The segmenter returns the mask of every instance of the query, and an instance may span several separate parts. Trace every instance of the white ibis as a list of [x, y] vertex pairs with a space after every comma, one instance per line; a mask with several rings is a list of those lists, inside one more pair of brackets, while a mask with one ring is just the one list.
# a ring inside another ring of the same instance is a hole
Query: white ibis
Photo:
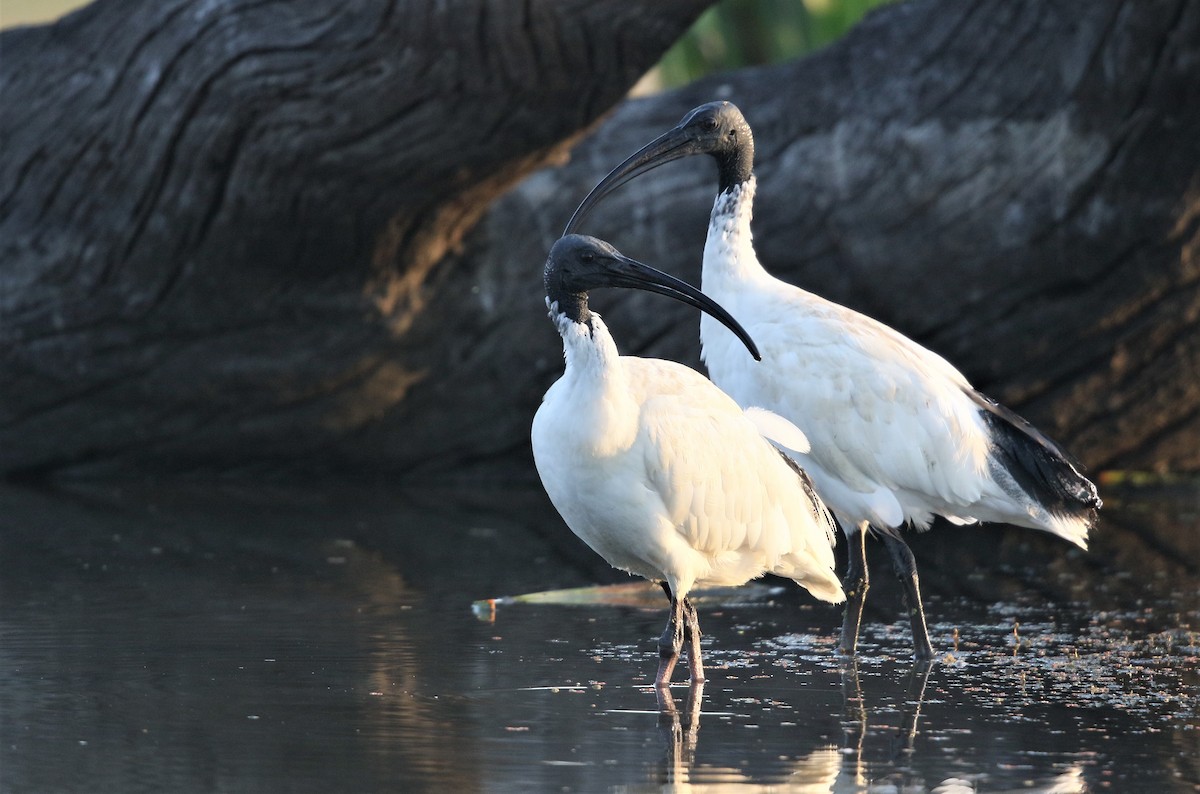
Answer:
[[725, 330], [704, 316], [699, 324], [703, 355], [713, 382], [744, 406], [761, 406], [799, 425], [811, 442], [811, 452], [794, 455], [841, 523], [851, 543], [848, 570], [843, 581], [848, 599], [842, 637], [842, 651], [854, 654], [868, 580], [865, 535], [872, 527], [890, 551], [895, 572], [903, 583], [917, 658], [932, 657], [914, 557], [897, 531], [906, 523], [923, 530], [938, 515], [957, 525], [995, 521], [1048, 531], [1083, 548], [1101, 501], [1094, 486], [1064, 450], [1016, 414], [975, 390], [963, 375], [941, 357], [877, 321], [770, 276], [760, 264], [752, 245], [750, 224], [755, 187], [752, 132], [736, 105], [715, 101], [690, 111], [679, 124], [620, 163], [584, 199], [566, 228], [569, 233], [606, 193], [658, 165], [694, 154], [709, 154], [717, 162], [719, 182], [703, 255], [702, 288], [740, 320], [761, 346], [762, 364], [752, 364]]
[[655, 685], [666, 688], [686, 637], [692, 684], [704, 681], [697, 614], [687, 597], [693, 586], [735, 586], [768, 572], [794, 579], [818, 599], [835, 603], [845, 600], [833, 567], [834, 522], [801, 470], [763, 437], [755, 420], [785, 444], [806, 445], [799, 430], [765, 411], [745, 411], [698, 372], [673, 362], [620, 355], [604, 323], [588, 306], [588, 290], [604, 287], [631, 287], [664, 294], [714, 315], [757, 357], [753, 341], [723, 308], [688, 284], [624, 256], [596, 238], [574, 235], [558, 240], [549, 253], [544, 275], [549, 315], [562, 336], [566, 363], [564, 375], [549, 388], [532, 424], [532, 443], [536, 466], [548, 496], [573, 532], [612, 566], [662, 584], [671, 602], [670, 620], [659, 642], [660, 662]]

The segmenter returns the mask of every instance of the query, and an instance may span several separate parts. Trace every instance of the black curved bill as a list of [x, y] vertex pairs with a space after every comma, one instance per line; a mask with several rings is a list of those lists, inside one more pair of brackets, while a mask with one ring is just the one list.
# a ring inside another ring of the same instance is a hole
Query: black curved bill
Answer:
[[567, 224], [562, 236], [573, 233], [588, 213], [605, 195], [642, 174], [668, 162], [701, 152], [700, 148], [681, 126], [676, 126], [658, 137], [637, 151], [616, 167], [597, 184], [582, 201]]
[[706, 312], [724, 325], [741, 340], [756, 361], [762, 361], [756, 345], [746, 330], [721, 306], [699, 290], [684, 281], [614, 251], [608, 265], [596, 275], [595, 287], [621, 287], [638, 289], [668, 296]]

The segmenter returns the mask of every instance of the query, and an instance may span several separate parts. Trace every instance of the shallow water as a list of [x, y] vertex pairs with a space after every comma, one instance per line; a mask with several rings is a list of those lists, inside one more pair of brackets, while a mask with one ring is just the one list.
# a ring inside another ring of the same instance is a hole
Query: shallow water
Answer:
[[[673, 708], [661, 709], [650, 687], [667, 603], [657, 591], [633, 588], [573, 539], [538, 490], [402, 494], [368, 490], [77, 490], [67, 493], [0, 487], [0, 790], [10, 792], [99, 791], [800, 791], [1192, 791], [1200, 784], [1200, 494], [1194, 485], [1107, 492], [1107, 507], [1089, 554], [1026, 530], [941, 528], [911, 539], [922, 570], [937, 662], [914, 668], [897, 589], [877, 552], [859, 660], [851, 664], [834, 653], [840, 613], [779, 580], [705, 596], [699, 605], [709, 679], [702, 691], [673, 687]], [[475, 600], [598, 583], [621, 584], [572, 603], [510, 603], [471, 608]]]

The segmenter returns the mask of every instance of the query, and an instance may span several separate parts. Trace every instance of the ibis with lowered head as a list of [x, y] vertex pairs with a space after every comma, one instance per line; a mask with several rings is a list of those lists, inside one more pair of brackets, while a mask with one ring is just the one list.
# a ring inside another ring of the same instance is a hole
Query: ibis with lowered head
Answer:
[[708, 154], [717, 164], [718, 186], [703, 254], [701, 288], [741, 321], [760, 347], [762, 362], [753, 362], [724, 328], [704, 315], [700, 322], [701, 352], [713, 382], [744, 406], [761, 406], [795, 423], [809, 438], [811, 450], [795, 450], [793, 457], [811, 477], [819, 494], [837, 516], [850, 541], [848, 570], [843, 580], [847, 603], [841, 643], [844, 653], [855, 653], [868, 583], [865, 537], [872, 528], [889, 550], [895, 572], [903, 583], [917, 659], [932, 657], [914, 556], [898, 532], [905, 523], [923, 530], [938, 515], [957, 525], [996, 521], [1047, 531], [1084, 549], [1101, 500], [1079, 465], [1058, 445], [1018, 415], [974, 389], [964, 376], [943, 358], [878, 321], [775, 278], [762, 267], [753, 248], [750, 224], [757, 179], [753, 173], [754, 144], [750, 126], [732, 102], [712, 102], [693, 109], [675, 126], [626, 159], [598, 183], [578, 207], [566, 230], [572, 233], [590, 209], [610, 191], [657, 166], [689, 155]]
[[767, 440], [768, 436], [788, 446], [807, 446], [802, 432], [767, 411], [746, 411], [699, 373], [675, 362], [620, 355], [601, 317], [589, 309], [588, 292], [603, 287], [635, 288], [663, 294], [712, 314], [757, 359], [755, 343], [724, 309], [690, 285], [626, 257], [605, 242], [575, 234], [556, 241], [547, 260], [544, 277], [549, 315], [563, 339], [566, 372], [549, 388], [534, 418], [531, 435], [536, 466], [548, 496], [571, 530], [612, 566], [662, 584], [671, 604], [670, 618], [660, 641], [656, 686], [665, 689], [686, 642], [692, 684], [704, 681], [697, 613], [687, 596], [695, 586], [736, 586], [769, 572], [795, 580], [817, 598], [834, 604], [845, 599], [834, 568], [835, 521], [816, 495], [807, 476]]

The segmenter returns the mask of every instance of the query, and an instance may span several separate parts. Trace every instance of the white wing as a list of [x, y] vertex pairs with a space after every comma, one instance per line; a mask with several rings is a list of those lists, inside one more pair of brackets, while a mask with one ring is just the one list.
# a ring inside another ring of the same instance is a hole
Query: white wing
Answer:
[[841, 587], [833, 573], [834, 559], [821, 504], [775, 448], [768, 443], [735, 402], [695, 371], [669, 362], [641, 359], [625, 359], [639, 374], [630, 381], [654, 386], [637, 399], [642, 404], [640, 446], [643, 451], [647, 481], [662, 501], [666, 515], [691, 548], [705, 555], [712, 569], [697, 580], [713, 584], [738, 583], [769, 570], [793, 577], [820, 599], [842, 601]]
[[808, 439], [802, 431], [791, 422], [778, 414], [761, 407], [752, 406], [745, 409], [745, 415], [754, 425], [761, 435], [785, 449], [798, 453], [806, 453], [810, 451], [810, 444]]
[[764, 355], [760, 364], [734, 350], [721, 331], [702, 320], [705, 356], [713, 381], [743, 405], [761, 405], [800, 426], [813, 448], [801, 461], [817, 483], [818, 489], [835, 510], [858, 521], [869, 518], [897, 526], [900, 513], [920, 523], [932, 508], [953, 514], [953, 506], [977, 502], [984, 484], [988, 438], [975, 406], [962, 390], [970, 385], [947, 361], [874, 320], [774, 279], [773, 289], [744, 290], [732, 306], [724, 294], [720, 298], [733, 315], [740, 317]]

